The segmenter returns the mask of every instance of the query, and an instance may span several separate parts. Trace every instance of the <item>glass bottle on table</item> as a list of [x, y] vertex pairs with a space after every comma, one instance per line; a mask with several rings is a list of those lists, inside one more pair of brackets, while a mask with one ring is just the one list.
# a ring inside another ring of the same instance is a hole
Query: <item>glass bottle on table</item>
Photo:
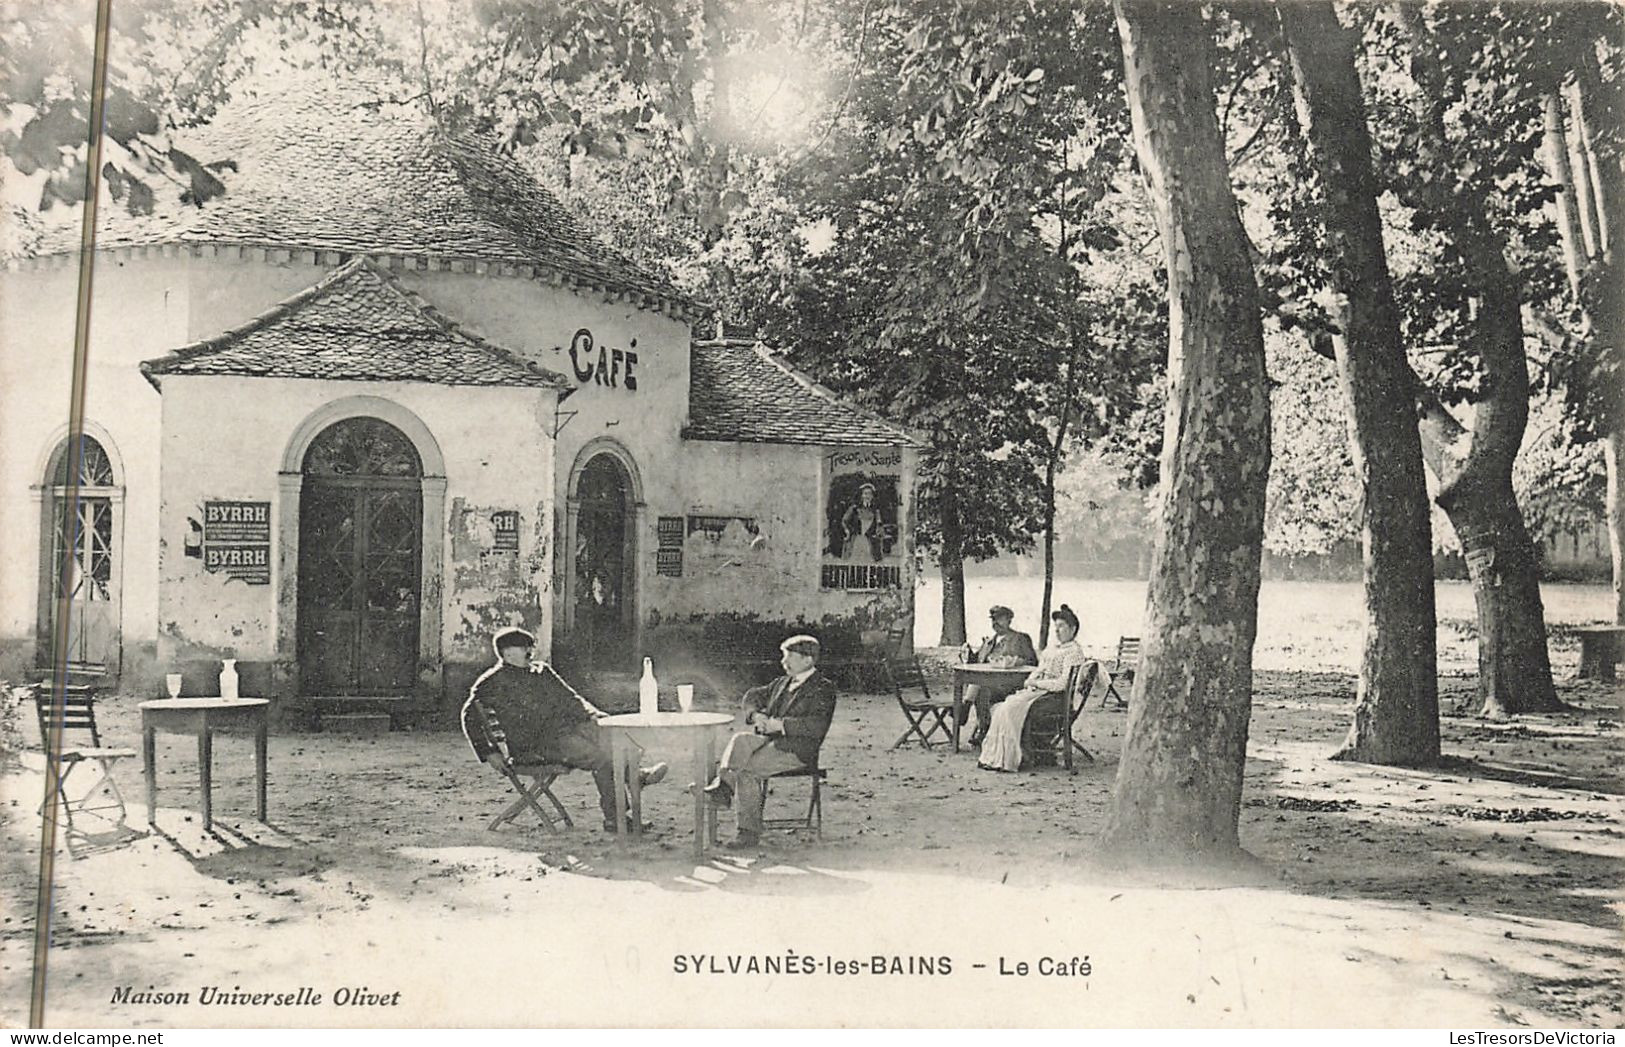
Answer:
[[639, 712], [643, 715], [651, 715], [658, 711], [658, 684], [653, 671], [651, 658], [645, 657], [643, 661], [643, 670], [639, 685]]

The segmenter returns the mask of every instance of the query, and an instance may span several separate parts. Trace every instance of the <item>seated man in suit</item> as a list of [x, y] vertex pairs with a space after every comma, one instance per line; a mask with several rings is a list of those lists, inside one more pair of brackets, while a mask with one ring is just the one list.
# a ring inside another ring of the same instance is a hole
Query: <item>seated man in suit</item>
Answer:
[[[488, 707], [501, 725], [514, 765], [553, 763], [593, 772], [606, 831], [613, 831], [616, 813], [611, 747], [596, 723], [604, 714], [572, 688], [547, 663], [530, 664], [535, 637], [523, 629], [513, 628], [500, 631], [492, 642], [499, 661], [475, 680], [461, 714], [464, 733], [477, 757], [502, 772], [507, 766], [500, 747], [488, 732], [484, 717], [475, 708], [476, 701]], [[668, 765], [661, 763], [639, 770], [642, 784], [653, 785], [665, 777]]]
[[[1038, 664], [1037, 654], [1030, 636], [1013, 628], [1013, 611], [1007, 607], [995, 605], [989, 611], [993, 634], [985, 640], [973, 656], [971, 661], [1003, 667], [1029, 666]], [[988, 683], [967, 685], [964, 694], [964, 704], [957, 711], [961, 727], [966, 723], [970, 707], [977, 710], [977, 726], [970, 740], [971, 746], [979, 745], [985, 736], [991, 721], [991, 706], [1020, 688], [1022, 680], [1018, 677], [1003, 685]]]
[[781, 662], [785, 675], [768, 685], [751, 689], [743, 697], [743, 722], [750, 730], [734, 734], [724, 751], [717, 779], [705, 787], [705, 795], [718, 806], [729, 806], [737, 795], [738, 836], [730, 846], [739, 849], [757, 847], [762, 829], [766, 779], [782, 772], [817, 766], [819, 748], [829, 728], [836, 703], [836, 688], [816, 667], [820, 646], [817, 638], [800, 634], [781, 643]]

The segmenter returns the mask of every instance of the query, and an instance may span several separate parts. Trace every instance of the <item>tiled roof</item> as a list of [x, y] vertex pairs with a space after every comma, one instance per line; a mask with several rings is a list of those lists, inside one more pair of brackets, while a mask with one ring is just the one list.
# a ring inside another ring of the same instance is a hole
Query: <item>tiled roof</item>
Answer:
[[691, 373], [689, 395], [689, 423], [682, 433], [685, 439], [844, 446], [924, 446], [909, 432], [849, 403], [776, 357], [758, 342], [737, 340], [695, 341], [691, 348]]
[[[261, 81], [252, 95], [246, 87], [220, 107], [211, 123], [175, 133], [176, 144], [204, 164], [228, 161], [236, 167], [217, 171], [227, 190], [200, 207], [181, 202], [176, 192], [159, 192], [152, 214], [131, 215], [123, 205], [104, 203], [98, 213], [99, 248], [174, 244], [238, 245], [495, 262], [539, 267], [590, 287], [644, 294], [686, 308], [695, 304], [666, 280], [620, 255], [593, 235], [521, 166], [480, 136], [447, 133], [416, 103], [376, 103], [379, 92], [351, 83], [270, 85]], [[36, 254], [78, 252], [78, 219], [45, 230]]]
[[141, 364], [141, 370], [156, 386], [160, 375], [228, 375], [330, 380], [419, 382], [450, 385], [572, 388], [564, 377], [463, 330], [368, 261], [359, 257], [339, 267], [318, 283], [238, 327]]

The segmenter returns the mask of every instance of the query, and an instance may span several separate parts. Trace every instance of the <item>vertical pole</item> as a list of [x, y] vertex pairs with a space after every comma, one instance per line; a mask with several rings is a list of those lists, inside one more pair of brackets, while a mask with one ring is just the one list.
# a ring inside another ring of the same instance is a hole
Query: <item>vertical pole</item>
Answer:
[[[66, 497], [70, 514], [76, 514], [79, 495], [79, 463], [82, 453], [85, 387], [93, 268], [100, 181], [111, 0], [98, 0], [89, 109], [84, 211], [82, 219], [74, 347], [69, 408], [69, 456]], [[30, 1006], [30, 1026], [43, 1027], [53, 885], [58, 794], [53, 788], [46, 796], [41, 839]], [[52, 635], [53, 723], [60, 726], [63, 718], [62, 703], [66, 681], [71, 597], [69, 586], [74, 559], [71, 548], [59, 568], [62, 574]], [[60, 758], [61, 730], [49, 732], [47, 760], [54, 765]]]

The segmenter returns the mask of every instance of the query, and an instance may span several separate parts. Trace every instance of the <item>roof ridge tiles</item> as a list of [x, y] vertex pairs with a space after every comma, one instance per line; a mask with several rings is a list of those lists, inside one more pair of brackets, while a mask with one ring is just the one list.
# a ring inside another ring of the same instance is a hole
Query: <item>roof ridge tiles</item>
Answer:
[[[636, 259], [614, 246], [595, 224], [564, 205], [519, 158], [503, 154], [491, 135], [468, 128], [450, 128], [429, 114], [419, 100], [384, 97], [390, 88], [358, 79], [319, 82], [249, 77], [208, 122], [180, 131], [177, 142], [202, 159], [230, 158], [236, 166], [221, 176], [227, 192], [204, 205], [191, 206], [166, 193], [146, 215], [108, 206], [99, 216], [98, 246], [105, 250], [181, 247], [254, 248], [283, 252], [394, 254], [434, 266], [476, 264], [567, 285], [576, 291], [624, 295], [689, 321], [706, 308], [656, 264]], [[42, 227], [38, 243], [0, 259], [4, 266], [79, 252], [78, 224], [65, 221]]]
[[894, 430], [908, 442], [923, 445], [925, 441], [917, 434], [858, 403], [848, 400], [810, 376], [791, 365], [785, 357], [770, 350], [762, 339], [755, 339], [752, 348], [757, 354], [783, 371], [815, 395], [861, 415], [887, 428]]
[[479, 335], [463, 328], [416, 292], [402, 285], [387, 273], [379, 271], [369, 263], [368, 268], [377, 274], [390, 289], [402, 297], [447, 335], [465, 339], [475, 346], [508, 362], [551, 380], [561, 391], [575, 389], [565, 377]]
[[297, 307], [319, 296], [340, 280], [349, 276], [365, 260], [358, 256], [332, 270], [314, 284], [279, 302], [242, 323], [217, 334], [186, 344], [152, 360], [142, 361], [139, 365], [140, 372], [157, 388], [153, 375], [164, 373], [175, 364], [200, 357], [293, 312]]
[[[352, 334], [355, 328], [332, 322], [297, 323], [301, 309], [313, 306], [358, 278], [369, 285], [357, 291], [386, 294], [448, 341], [473, 350], [487, 358], [537, 381], [533, 383], [569, 392], [573, 387], [562, 375], [461, 327], [415, 292], [406, 287], [366, 255], [357, 255], [326, 274], [322, 279], [245, 321], [216, 335], [195, 341], [154, 359], [141, 362], [138, 369], [155, 388], [159, 388], [158, 376], [175, 372], [184, 365], [226, 352], [245, 339], [284, 321], [296, 324], [296, 330], [305, 334], [328, 332], [341, 336]], [[392, 333], [421, 337], [421, 326], [387, 322], [373, 325], [373, 333]], [[322, 350], [283, 346], [281, 350], [283, 363], [292, 357], [287, 354]], [[500, 382], [480, 382], [476, 384], [505, 384]], [[256, 374], [252, 368], [240, 373]]]
[[691, 382], [689, 392], [689, 419], [680, 432], [684, 439], [858, 447], [903, 446], [921, 450], [929, 445], [916, 434], [846, 400], [781, 359], [757, 339], [694, 340], [691, 344]]

